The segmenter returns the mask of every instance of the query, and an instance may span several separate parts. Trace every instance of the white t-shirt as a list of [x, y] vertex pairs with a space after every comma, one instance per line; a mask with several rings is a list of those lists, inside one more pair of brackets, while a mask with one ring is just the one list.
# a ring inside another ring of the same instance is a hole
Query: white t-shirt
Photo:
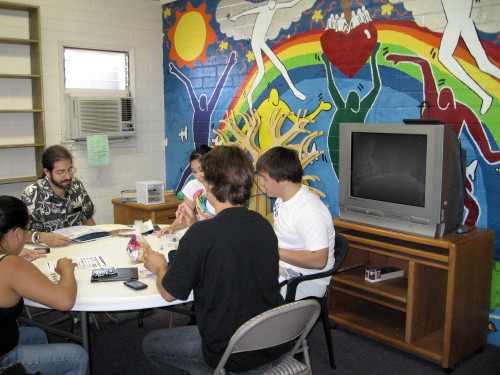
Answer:
[[199, 221], [211, 218], [215, 215], [215, 210], [208, 200], [207, 197], [204, 185], [196, 179], [192, 179], [186, 184], [182, 190], [184, 196], [188, 198], [194, 202], [197, 214], [198, 219]]
[[[328, 248], [329, 252], [327, 264], [322, 270], [302, 268], [280, 261], [280, 266], [291, 269], [303, 275], [308, 275], [331, 269], [335, 262], [334, 256], [335, 234], [331, 214], [323, 202], [303, 184], [300, 190], [290, 199], [284, 203], [280, 197], [276, 201], [274, 207], [274, 227], [278, 240], [279, 247], [288, 250], [304, 250], [315, 251]], [[323, 297], [330, 280], [330, 276], [319, 279], [306, 281], [299, 284], [296, 294], [296, 300], [310, 296]], [[282, 295], [287, 292], [282, 290]]]

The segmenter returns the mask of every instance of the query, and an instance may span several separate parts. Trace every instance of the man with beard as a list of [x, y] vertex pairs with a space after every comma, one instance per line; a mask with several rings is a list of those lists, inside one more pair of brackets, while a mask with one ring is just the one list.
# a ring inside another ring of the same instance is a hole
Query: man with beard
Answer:
[[74, 177], [75, 170], [73, 166], [72, 157], [67, 149], [59, 145], [55, 145], [46, 149], [42, 157], [43, 173], [40, 179], [25, 189], [21, 196], [21, 200], [25, 203], [28, 208], [32, 225], [32, 232], [27, 241], [34, 243], [44, 243], [49, 246], [61, 246], [71, 242], [69, 238], [52, 232], [57, 229], [80, 225], [96, 225], [93, 218], [94, 206], [81, 181]]

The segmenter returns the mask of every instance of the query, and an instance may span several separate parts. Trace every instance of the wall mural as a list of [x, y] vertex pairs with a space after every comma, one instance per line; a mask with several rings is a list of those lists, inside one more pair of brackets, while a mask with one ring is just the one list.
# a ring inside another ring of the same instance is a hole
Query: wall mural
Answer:
[[[490, 341], [500, 345], [500, 319], [500, 103], [500, 32], [495, 17], [500, 7], [498, 0], [335, 0], [221, 0], [217, 1], [180, 0], [163, 6], [166, 159], [167, 163], [167, 188], [179, 190], [190, 177], [188, 157], [193, 148], [202, 144], [218, 145], [229, 142], [239, 143], [255, 160], [265, 149], [283, 144], [297, 150], [305, 170], [304, 179], [329, 207], [332, 215], [338, 215], [338, 135], [340, 122], [377, 122], [400, 123], [407, 118], [434, 118], [453, 126], [467, 152], [467, 173], [464, 223], [495, 229], [497, 234], [491, 305]], [[271, 206], [257, 190], [251, 207], [265, 213]]]

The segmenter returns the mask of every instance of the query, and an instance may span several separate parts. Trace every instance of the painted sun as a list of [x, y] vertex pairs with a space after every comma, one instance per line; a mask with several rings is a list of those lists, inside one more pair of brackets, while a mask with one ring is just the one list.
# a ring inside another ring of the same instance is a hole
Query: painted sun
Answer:
[[200, 60], [202, 64], [206, 64], [206, 51], [208, 46], [216, 41], [216, 35], [209, 22], [213, 16], [205, 13], [206, 8], [206, 4], [201, 4], [199, 8], [194, 8], [189, 1], [185, 12], [176, 12], [176, 22], [168, 31], [168, 37], [171, 42], [171, 48], [169, 54], [170, 59], [176, 61], [179, 67], [186, 65], [190, 68], [193, 68], [197, 60]]

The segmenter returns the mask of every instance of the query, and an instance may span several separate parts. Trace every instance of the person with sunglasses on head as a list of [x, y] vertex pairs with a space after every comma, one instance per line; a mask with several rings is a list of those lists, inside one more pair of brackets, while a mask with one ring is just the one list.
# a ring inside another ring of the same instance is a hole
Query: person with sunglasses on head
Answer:
[[55, 283], [50, 280], [34, 265], [29, 262], [43, 255], [30, 254], [24, 247], [30, 222], [27, 208], [20, 199], [9, 196], [0, 196], [0, 331], [2, 335], [0, 342], [0, 372], [18, 363], [22, 364], [28, 373], [34, 373], [38, 371], [44, 374], [57, 375], [82, 375], [86, 373], [88, 364], [88, 354], [81, 345], [66, 343], [49, 345], [44, 331], [36, 327], [18, 327], [16, 320], [23, 311], [24, 303], [23, 297], [57, 310], [65, 311], [71, 309], [75, 303], [77, 291], [77, 285], [74, 273], [75, 265], [69, 258], [62, 258], [58, 260], [55, 270], [60, 276], [59, 282]]
[[166, 234], [171, 234], [180, 229], [191, 226], [195, 222], [211, 218], [215, 216], [215, 210], [208, 200], [205, 187], [203, 183], [204, 179], [204, 173], [201, 164], [201, 157], [212, 149], [206, 145], [202, 145], [195, 148], [190, 155], [190, 167], [194, 178], [187, 183], [182, 190], [184, 197], [184, 202], [179, 205], [176, 212], [176, 218], [171, 225], [157, 232], [157, 236], [160, 237]]
[[71, 242], [69, 238], [52, 232], [57, 229], [73, 226], [84, 225], [96, 225], [93, 218], [94, 206], [81, 181], [74, 177], [76, 170], [73, 166], [72, 156], [67, 149], [60, 145], [55, 145], [46, 149], [42, 157], [43, 173], [39, 180], [27, 187], [21, 195], [21, 200], [27, 205], [32, 225], [32, 229], [27, 238], [28, 242], [35, 243], [44, 243], [49, 246], [61, 246]]

